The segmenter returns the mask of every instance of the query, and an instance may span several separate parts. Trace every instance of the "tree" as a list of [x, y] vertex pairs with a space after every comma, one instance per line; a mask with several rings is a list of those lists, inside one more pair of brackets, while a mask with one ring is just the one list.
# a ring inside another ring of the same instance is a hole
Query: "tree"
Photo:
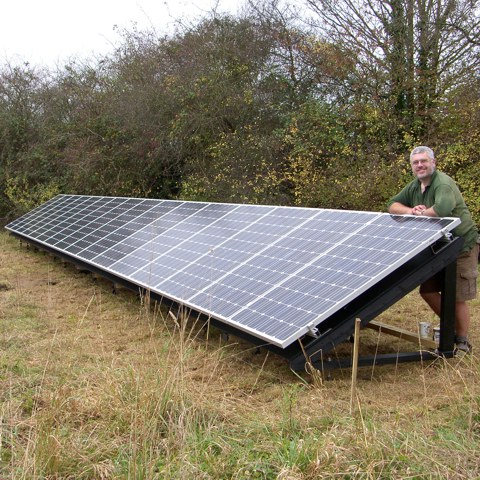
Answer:
[[42, 136], [44, 106], [41, 97], [42, 90], [48, 87], [50, 79], [46, 72], [26, 64], [17, 65], [5, 64], [0, 72], [0, 216], [7, 215], [12, 212], [21, 213], [47, 199], [58, 190], [47, 152], [39, 146]]
[[[162, 91], [168, 92], [171, 116], [166, 127], [170, 144], [175, 145], [182, 171], [181, 190], [182, 195], [210, 200], [222, 198], [263, 202], [262, 192], [272, 191], [266, 185], [258, 185], [270, 176], [265, 173], [280, 167], [282, 159], [271, 155], [267, 150], [267, 144], [274, 150], [275, 140], [272, 133], [282, 126], [286, 114], [290, 109], [289, 87], [272, 62], [272, 52], [275, 48], [275, 38], [258, 23], [250, 18], [215, 17], [211, 19], [206, 19], [193, 28], [171, 39], [162, 46], [162, 61], [157, 63], [157, 78], [163, 79]], [[237, 187], [243, 183], [252, 185], [242, 193]], [[249, 171], [247, 183], [245, 171]], [[264, 195], [270, 198], [270, 193]]]
[[350, 54], [354, 52], [357, 63], [357, 77], [354, 86], [356, 96], [379, 105], [387, 119], [391, 118], [396, 132], [393, 148], [399, 150], [405, 148], [405, 139], [411, 136], [432, 141], [435, 128], [435, 114], [446, 93], [455, 85], [462, 82], [478, 69], [480, 62], [479, 50], [480, 30], [479, 2], [475, 0], [324, 0], [305, 0], [319, 19], [317, 27], [324, 37], [341, 46]]

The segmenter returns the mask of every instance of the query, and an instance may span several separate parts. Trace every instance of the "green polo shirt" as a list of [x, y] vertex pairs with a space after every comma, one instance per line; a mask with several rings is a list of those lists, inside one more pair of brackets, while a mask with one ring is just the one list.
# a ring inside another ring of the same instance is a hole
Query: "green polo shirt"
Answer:
[[421, 189], [421, 182], [416, 178], [402, 189], [398, 194], [391, 198], [387, 205], [389, 208], [394, 202], [398, 202], [404, 205], [412, 208], [417, 205], [425, 205], [427, 208], [432, 207], [439, 217], [456, 217], [460, 218], [461, 222], [452, 232], [454, 236], [460, 236], [464, 237], [464, 244], [462, 252], [468, 251], [473, 248], [477, 240], [478, 232], [474, 222], [457, 185], [453, 179], [445, 173], [435, 170], [432, 176], [430, 185], [423, 193]]

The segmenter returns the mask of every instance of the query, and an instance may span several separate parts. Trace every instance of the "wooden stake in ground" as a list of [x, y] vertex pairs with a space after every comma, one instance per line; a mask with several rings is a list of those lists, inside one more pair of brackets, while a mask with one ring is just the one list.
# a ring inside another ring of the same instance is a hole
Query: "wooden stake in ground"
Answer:
[[360, 329], [361, 321], [358, 317], [355, 321], [354, 342], [353, 354], [352, 365], [352, 378], [351, 391], [350, 414], [353, 413], [356, 396], [356, 385], [357, 381], [358, 361], [359, 350], [360, 336]]

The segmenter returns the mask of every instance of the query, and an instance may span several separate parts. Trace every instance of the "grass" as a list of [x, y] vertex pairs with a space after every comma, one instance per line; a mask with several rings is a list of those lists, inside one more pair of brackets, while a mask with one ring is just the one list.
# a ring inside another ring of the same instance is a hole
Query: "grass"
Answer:
[[[289, 479], [480, 479], [480, 376], [478, 356], [425, 363], [404, 364], [359, 369], [355, 413], [350, 413], [350, 371], [334, 370], [328, 382], [315, 375], [294, 375], [284, 360], [231, 337], [227, 341], [218, 330], [205, 328], [193, 319], [174, 318], [166, 309], [123, 289], [113, 295], [110, 284], [32, 249], [3, 233], [0, 237], [0, 479]], [[414, 292], [382, 314], [380, 320], [406, 328], [414, 329], [419, 320], [435, 320]], [[361, 336], [361, 353], [405, 347], [396, 340], [365, 329]], [[472, 342], [479, 346], [480, 301], [472, 301]], [[349, 352], [350, 344], [340, 347]]]

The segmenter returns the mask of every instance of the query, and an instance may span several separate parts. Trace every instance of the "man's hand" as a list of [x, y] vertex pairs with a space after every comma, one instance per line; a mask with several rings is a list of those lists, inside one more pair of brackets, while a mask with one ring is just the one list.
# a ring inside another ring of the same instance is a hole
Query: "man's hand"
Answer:
[[412, 208], [412, 215], [426, 215], [426, 213], [427, 207], [424, 205], [418, 205]]

